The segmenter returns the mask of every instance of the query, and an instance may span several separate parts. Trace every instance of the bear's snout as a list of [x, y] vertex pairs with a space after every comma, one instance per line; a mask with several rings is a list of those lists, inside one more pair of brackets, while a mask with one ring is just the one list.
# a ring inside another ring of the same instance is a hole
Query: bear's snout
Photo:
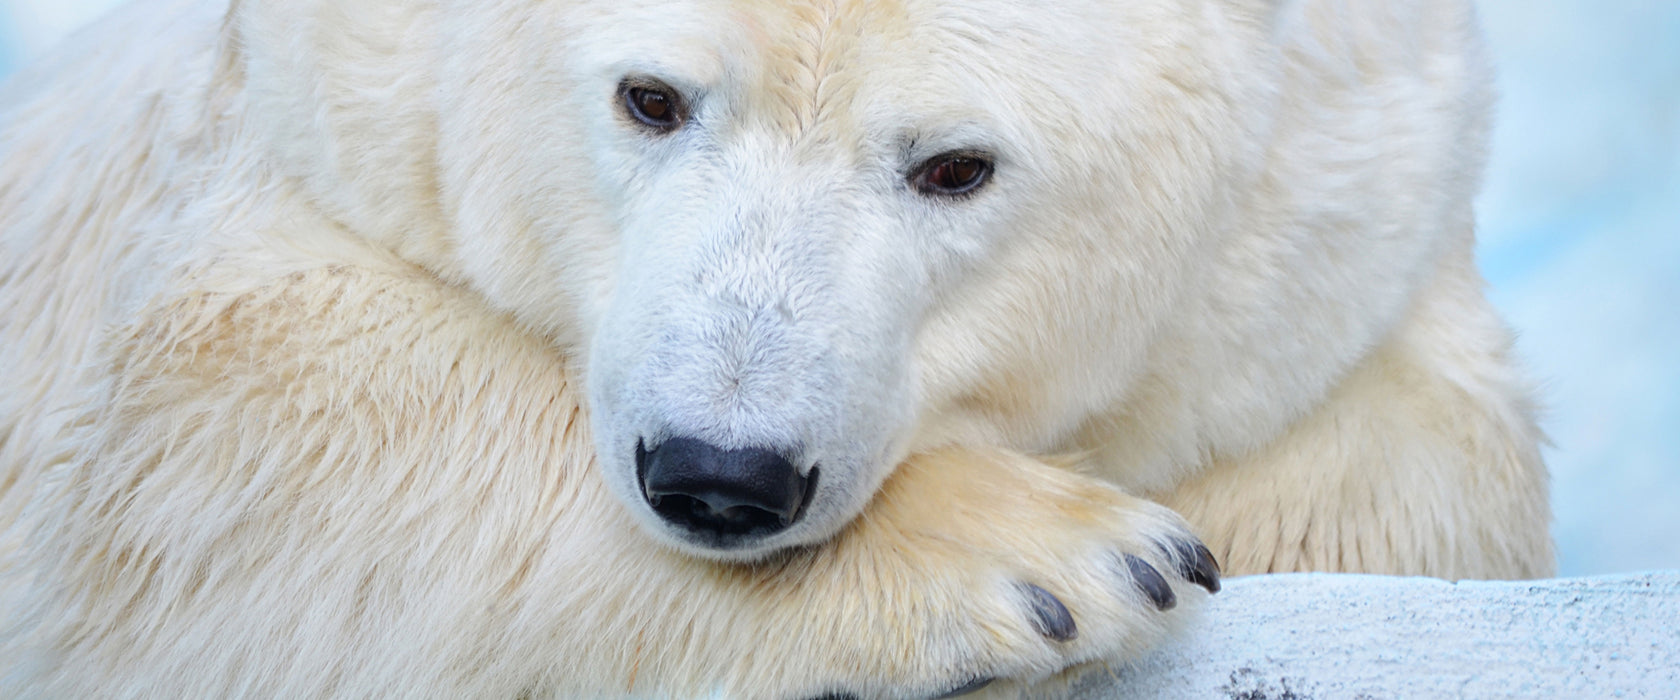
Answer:
[[665, 521], [680, 528], [715, 547], [725, 548], [741, 545], [785, 530], [800, 518], [818, 476], [814, 465], [808, 475], [801, 475], [791, 461], [774, 451], [760, 448], [724, 449], [693, 438], [670, 438], [649, 451], [639, 442], [635, 453], [638, 477], [646, 503]]

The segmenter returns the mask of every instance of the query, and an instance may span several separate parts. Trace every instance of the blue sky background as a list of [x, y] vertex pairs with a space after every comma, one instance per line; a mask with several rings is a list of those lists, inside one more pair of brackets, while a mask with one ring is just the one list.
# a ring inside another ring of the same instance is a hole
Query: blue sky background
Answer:
[[[1499, 69], [1502, 101], [1485, 190], [1480, 200], [1480, 255], [1493, 299], [1519, 333], [1518, 347], [1550, 408], [1544, 424], [1554, 444], [1547, 454], [1553, 474], [1555, 525], [1563, 576], [1680, 568], [1680, 3], [1675, 0], [1478, 0]], [[118, 2], [113, 0], [0, 0], [0, 76], [10, 71]]]

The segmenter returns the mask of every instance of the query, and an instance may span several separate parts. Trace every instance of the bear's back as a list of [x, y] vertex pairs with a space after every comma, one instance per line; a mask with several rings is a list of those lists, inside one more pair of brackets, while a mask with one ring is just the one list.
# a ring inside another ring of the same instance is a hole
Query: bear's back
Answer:
[[12, 522], [30, 492], [35, 470], [52, 459], [39, 453], [46, 439], [62, 431], [79, 398], [88, 395], [103, 329], [118, 323], [156, 272], [157, 257], [177, 243], [179, 213], [188, 207], [207, 168], [201, 157], [213, 118], [207, 97], [218, 26], [227, 3], [214, 0], [146, 0], [124, 8], [11, 78], [0, 90], [0, 368], [0, 454], [0, 529]]

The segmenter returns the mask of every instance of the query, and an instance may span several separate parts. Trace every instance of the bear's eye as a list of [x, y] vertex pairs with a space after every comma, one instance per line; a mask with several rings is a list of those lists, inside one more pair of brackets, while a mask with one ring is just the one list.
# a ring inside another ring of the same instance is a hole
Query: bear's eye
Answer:
[[687, 117], [685, 104], [674, 88], [656, 81], [627, 81], [619, 87], [625, 109], [632, 118], [649, 128], [664, 133], [678, 129]]
[[936, 156], [923, 163], [910, 178], [911, 185], [919, 192], [925, 195], [950, 197], [968, 194], [976, 190], [987, 181], [993, 169], [991, 161], [982, 155], [970, 152], [952, 152]]

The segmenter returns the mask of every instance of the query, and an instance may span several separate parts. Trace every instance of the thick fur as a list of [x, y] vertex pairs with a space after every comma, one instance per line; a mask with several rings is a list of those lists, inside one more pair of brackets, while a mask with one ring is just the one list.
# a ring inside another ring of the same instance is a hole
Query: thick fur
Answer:
[[[530, 2], [510, 0], [145, 0], [11, 81], [0, 105], [0, 696], [17, 697], [931, 697], [986, 677], [997, 694], [1086, 663], [1126, 658], [1161, 637], [1200, 594], [1184, 580], [1186, 545], [1199, 535], [1232, 573], [1314, 570], [1464, 577], [1540, 577], [1551, 572], [1546, 479], [1529, 399], [1474, 266], [1472, 205], [1486, 137], [1490, 78], [1466, 0], [1086, 0], [1049, 6], [1000, 0]], [[823, 475], [807, 514], [790, 530], [741, 551], [710, 551], [672, 532], [639, 499], [633, 445], [678, 435], [781, 449]], [[680, 133], [654, 137], [625, 119], [613, 92], [626, 75], [658, 77], [691, 97], [695, 117]], [[996, 159], [995, 179], [963, 200], [930, 200], [903, 184], [917, 162], [951, 149], [981, 149]], [[1164, 613], [1134, 581], [1127, 555], [1164, 571], [1181, 605]], [[1077, 621], [1077, 637], [1047, 633], [1040, 589]]]

